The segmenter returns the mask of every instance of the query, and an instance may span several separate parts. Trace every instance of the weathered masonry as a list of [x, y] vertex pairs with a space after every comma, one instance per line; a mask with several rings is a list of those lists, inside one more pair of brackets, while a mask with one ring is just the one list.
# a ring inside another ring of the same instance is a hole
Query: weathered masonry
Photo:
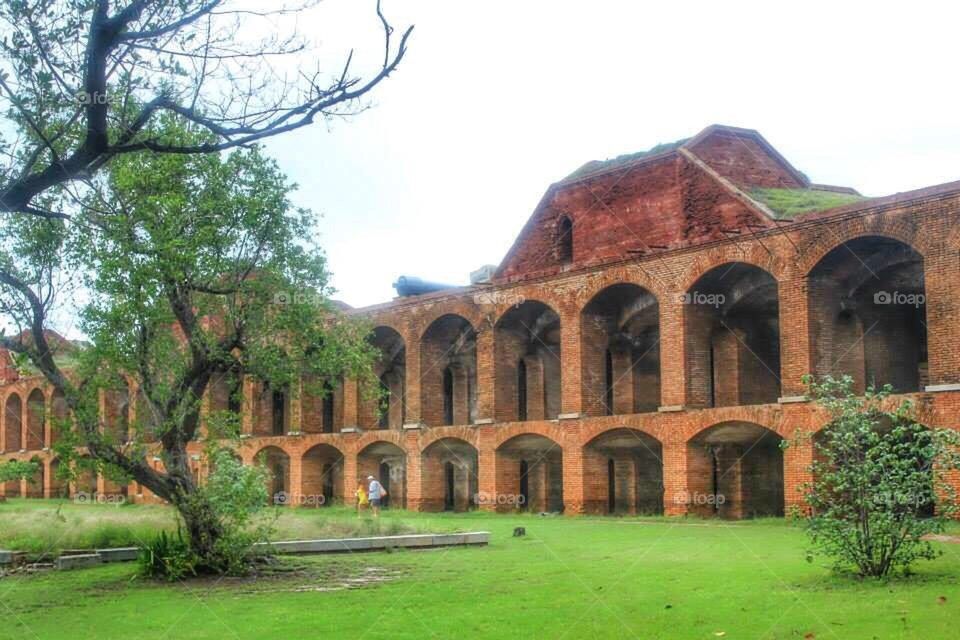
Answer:
[[[354, 380], [328, 381], [329, 394], [315, 398], [299, 389], [265, 390], [253, 379], [223, 381], [208, 394], [207, 407], [243, 409], [243, 461], [269, 465], [274, 493], [286, 492], [292, 503], [350, 502], [359, 477], [381, 476], [393, 505], [422, 510], [526, 509], [586, 513], [693, 513], [734, 518], [781, 514], [800, 504], [813, 449], [807, 439], [781, 450], [780, 441], [823, 428], [826, 416], [804, 398], [803, 374], [852, 374], [858, 389], [887, 382], [914, 401], [922, 423], [956, 429], [960, 413], [960, 181], [884, 198], [864, 198], [851, 189], [812, 184], [755, 131], [713, 125], [693, 138], [611, 161], [590, 163], [549, 188], [499, 268], [469, 287], [438, 289], [425, 285], [382, 305], [350, 311], [375, 322], [371, 340], [382, 353], [377, 372], [387, 400], [366, 400]], [[0, 443], [3, 459], [40, 459], [44, 470], [36, 482], [7, 482], [2, 494], [47, 497], [71, 491], [121, 492], [136, 500], [151, 497], [137, 486], [111, 487], [102, 477], [58, 487], [47, 418], [64, 408], [37, 378], [20, 378], [8, 369], [2, 389], [3, 416]], [[136, 389], [103, 398], [105, 423], [122, 432], [137, 410]]]

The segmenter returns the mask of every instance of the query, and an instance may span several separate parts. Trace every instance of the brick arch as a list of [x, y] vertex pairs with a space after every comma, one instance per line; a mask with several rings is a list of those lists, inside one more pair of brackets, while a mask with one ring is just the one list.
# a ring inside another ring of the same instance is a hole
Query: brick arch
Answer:
[[771, 275], [775, 281], [780, 282], [787, 276], [787, 269], [783, 260], [770, 255], [763, 247], [757, 243], [745, 248], [740, 244], [725, 244], [711, 249], [698, 255], [677, 280], [678, 286], [674, 293], [681, 294], [686, 292], [703, 276], [715, 268], [732, 263], [741, 263], [751, 265], [763, 270]]
[[[475, 330], [479, 330], [484, 318], [482, 312], [473, 304], [463, 299], [445, 301], [427, 310], [412, 322], [410, 328], [410, 334], [418, 343], [422, 341], [427, 330], [438, 320], [444, 316], [459, 316], [469, 323]], [[408, 341], [408, 346], [412, 343]]]
[[783, 420], [765, 420], [758, 415], [755, 419], [745, 416], [741, 417], [723, 417], [719, 419], [710, 419], [700, 422], [695, 421], [682, 431], [684, 443], [688, 444], [699, 436], [716, 427], [734, 423], [741, 423], [754, 425], [772, 433], [783, 439], [789, 439], [796, 430], [784, 428]]
[[440, 429], [430, 429], [422, 437], [419, 443], [420, 451], [422, 453], [433, 444], [442, 439], [451, 439], [460, 440], [478, 449], [479, 449], [479, 441], [478, 432], [476, 428], [464, 426], [459, 426]]
[[271, 449], [276, 449], [281, 451], [291, 459], [296, 458], [296, 449], [285, 446], [285, 443], [270, 443], [260, 447], [250, 457], [251, 461], [255, 461], [260, 454], [266, 450]]
[[353, 447], [353, 451], [356, 455], [360, 455], [365, 449], [374, 444], [381, 442], [392, 444], [403, 450], [405, 454], [409, 453], [404, 443], [401, 433], [396, 431], [375, 431], [366, 433], [356, 440]]
[[545, 437], [556, 443], [559, 449], [563, 450], [568, 443], [564, 432], [559, 426], [541, 423], [522, 423], [514, 423], [509, 426], [497, 430], [495, 439], [492, 446], [494, 450], [500, 449], [506, 442], [518, 436], [525, 435], [537, 435]]
[[307, 446], [302, 447], [299, 456], [300, 454], [301, 459], [307, 456], [310, 452], [319, 447], [327, 447], [332, 449], [342, 456], [345, 456], [346, 452], [344, 447], [338, 445], [332, 442], [326, 441], [318, 441], [320, 442], [315, 442]]
[[663, 436], [660, 429], [640, 426], [626, 422], [619, 422], [617, 423], [604, 423], [583, 429], [580, 435], [580, 446], [585, 447], [589, 445], [600, 437], [609, 432], [621, 430], [629, 430], [637, 432], [650, 437], [662, 444], [664, 443]]
[[[505, 305], [498, 305], [495, 318], [492, 323], [494, 327], [498, 326], [500, 323], [509, 312], [519, 307], [519, 304], [509, 304]], [[540, 298], [525, 298], [521, 304], [536, 303], [542, 304], [555, 314], [562, 320], [562, 316], [558, 306], [552, 305]]]
[[610, 287], [623, 284], [636, 286], [644, 289], [656, 298], [659, 304], [668, 293], [664, 288], [663, 283], [659, 281], [633, 269], [615, 269], [596, 274], [585, 281], [584, 285], [578, 292], [576, 298], [577, 305], [580, 312], [602, 292]]
[[928, 242], [916, 233], [915, 225], [901, 220], [889, 221], [885, 218], [875, 216], [871, 218], [860, 218], [839, 223], [837, 227], [814, 236], [798, 247], [798, 260], [794, 269], [799, 276], [808, 277], [810, 273], [820, 262], [831, 251], [847, 242], [863, 237], [875, 236], [899, 241], [909, 246], [925, 259], [929, 249]]

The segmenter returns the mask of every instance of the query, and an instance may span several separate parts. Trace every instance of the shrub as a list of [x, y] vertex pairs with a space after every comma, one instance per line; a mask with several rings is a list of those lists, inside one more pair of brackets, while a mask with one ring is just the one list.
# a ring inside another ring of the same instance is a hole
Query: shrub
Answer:
[[139, 574], [144, 577], [165, 579], [171, 581], [178, 580], [190, 575], [196, 575], [197, 561], [182, 533], [178, 527], [176, 535], [168, 535], [166, 531], [162, 531], [141, 550], [138, 559]]
[[911, 403], [903, 402], [893, 411], [884, 411], [883, 406], [891, 392], [889, 385], [878, 391], [870, 387], [864, 396], [855, 396], [851, 391], [852, 379], [845, 375], [840, 381], [827, 376], [819, 381], [807, 380], [813, 398], [830, 413], [832, 420], [814, 443], [815, 459], [811, 469], [814, 480], [808, 487], [807, 501], [812, 510], [806, 527], [815, 551], [832, 558], [837, 569], [853, 568], [862, 576], [882, 577], [896, 569], [906, 572], [915, 560], [936, 558], [940, 554], [923, 536], [942, 532], [957, 509], [955, 492], [944, 474], [960, 467], [957, 431], [927, 428], [913, 420]]

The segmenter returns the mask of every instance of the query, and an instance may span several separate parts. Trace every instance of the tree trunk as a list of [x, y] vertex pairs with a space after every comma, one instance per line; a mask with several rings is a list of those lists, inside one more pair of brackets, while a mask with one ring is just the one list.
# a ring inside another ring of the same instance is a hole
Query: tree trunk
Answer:
[[188, 543], [191, 550], [199, 560], [202, 568], [213, 570], [220, 570], [222, 563], [218, 557], [216, 545], [223, 534], [222, 524], [217, 517], [211, 504], [195, 492], [189, 495], [179, 497], [172, 502], [183, 521], [188, 537]]

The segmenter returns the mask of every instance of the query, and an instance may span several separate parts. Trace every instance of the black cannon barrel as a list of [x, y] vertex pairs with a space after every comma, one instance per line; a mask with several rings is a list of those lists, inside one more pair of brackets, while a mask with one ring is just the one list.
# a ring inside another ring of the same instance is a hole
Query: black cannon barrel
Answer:
[[416, 295], [420, 295], [457, 287], [454, 285], [445, 284], [427, 281], [417, 277], [405, 276], [401, 276], [392, 284], [399, 296], [403, 297]]

